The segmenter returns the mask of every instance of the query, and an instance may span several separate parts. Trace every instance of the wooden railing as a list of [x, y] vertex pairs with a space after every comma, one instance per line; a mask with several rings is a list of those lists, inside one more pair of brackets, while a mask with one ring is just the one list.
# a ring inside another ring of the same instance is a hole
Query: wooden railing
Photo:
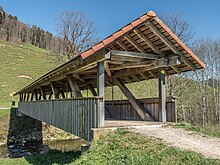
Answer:
[[[137, 113], [129, 102], [128, 100], [114, 100], [112, 101], [108, 100], [106, 101], [105, 102], [105, 109], [106, 119], [114, 119], [133, 120], [142, 120], [138, 113]], [[138, 100], [144, 108], [145, 112], [150, 114], [154, 121], [159, 121], [159, 99], [157, 98], [149, 98], [145, 99], [138, 99]], [[176, 98], [174, 97], [167, 97], [166, 100], [166, 113], [167, 121], [170, 122], [176, 122], [177, 118], [176, 105]]]
[[43, 101], [23, 102], [19, 102], [18, 107], [18, 111], [21, 113], [43, 122], [50, 124], [66, 131], [70, 133], [74, 134], [87, 140], [92, 140], [92, 133], [91, 128], [97, 128], [100, 126], [99, 111], [99, 104], [103, 99], [99, 97], [93, 97], [91, 98], [85, 98], [69, 99], [51, 100]]

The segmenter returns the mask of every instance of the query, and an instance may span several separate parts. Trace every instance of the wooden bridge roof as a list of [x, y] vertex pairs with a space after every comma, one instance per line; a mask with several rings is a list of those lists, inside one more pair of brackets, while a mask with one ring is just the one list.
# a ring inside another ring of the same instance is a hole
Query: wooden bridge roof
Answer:
[[40, 90], [42, 87], [46, 93], [51, 92], [51, 81], [59, 88], [61, 88], [67, 91], [71, 91], [67, 79], [67, 75], [72, 75], [79, 85], [80, 89], [88, 89], [90, 84], [91, 86], [96, 87], [97, 62], [104, 61], [106, 74], [105, 79], [106, 86], [110, 86], [115, 85], [113, 79], [120, 78], [125, 83], [135, 82], [158, 77], [158, 68], [163, 67], [167, 75], [170, 75], [203, 68], [206, 66], [178, 37], [158, 18], [154, 12], [150, 11], [149, 12], [130, 23], [125, 26], [105, 39], [73, 59], [46, 74], [16, 93], [17, 94], [33, 92], [33, 90]]

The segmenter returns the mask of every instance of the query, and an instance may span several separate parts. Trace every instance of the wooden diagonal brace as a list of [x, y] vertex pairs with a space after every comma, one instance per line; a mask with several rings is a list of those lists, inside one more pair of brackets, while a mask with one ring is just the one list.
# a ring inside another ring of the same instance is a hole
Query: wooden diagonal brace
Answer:
[[123, 93], [128, 99], [131, 104], [137, 112], [141, 117], [144, 120], [153, 121], [152, 117], [148, 114], [145, 113], [144, 110], [143, 106], [140, 104], [129, 90], [120, 79], [115, 79], [114, 81], [115, 83], [120, 89]]

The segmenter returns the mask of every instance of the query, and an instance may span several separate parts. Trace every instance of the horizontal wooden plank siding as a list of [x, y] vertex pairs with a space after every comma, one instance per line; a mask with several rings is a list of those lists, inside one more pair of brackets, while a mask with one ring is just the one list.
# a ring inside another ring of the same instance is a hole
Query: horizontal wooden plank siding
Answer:
[[[142, 120], [138, 113], [134, 110], [133, 106], [130, 104], [128, 100], [117, 100], [109, 101], [111, 100], [106, 100], [105, 105], [106, 103], [106, 118], [109, 119], [116, 119], [135, 120]], [[157, 98], [148, 98], [146, 99], [138, 99], [138, 100], [144, 108], [145, 112], [150, 114], [152, 118], [156, 121], [159, 121], [159, 99]], [[166, 100], [166, 108], [167, 114], [166, 112], [168, 122], [175, 122], [177, 121], [176, 102], [176, 98], [172, 97], [167, 97]]]
[[44, 122], [64, 130], [70, 133], [74, 134], [87, 140], [92, 140], [92, 134], [91, 129], [94, 128], [98, 128], [100, 124], [99, 117], [99, 103], [101, 99], [102, 98], [81, 98], [77, 99], [67, 99], [57, 100], [43, 101], [23, 102], [19, 102], [18, 109], [18, 111], [33, 118]]

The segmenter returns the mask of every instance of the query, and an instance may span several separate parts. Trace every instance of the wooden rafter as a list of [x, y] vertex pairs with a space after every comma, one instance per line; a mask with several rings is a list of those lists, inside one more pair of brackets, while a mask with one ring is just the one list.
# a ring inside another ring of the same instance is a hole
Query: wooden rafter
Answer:
[[147, 23], [145, 23], [153, 32], [153, 33], [161, 39], [172, 51], [180, 56], [181, 56], [182, 59], [186, 64], [187, 65], [194, 71], [196, 70], [196, 68], [191, 61], [186, 58], [173, 44], [161, 33], [150, 21], [147, 21]]
[[134, 32], [144, 41], [146, 42], [144, 43], [148, 43], [147, 44], [153, 51], [159, 55], [165, 56], [164, 55], [150, 40], [146, 37], [148, 36], [144, 36], [146, 35], [139, 30], [140, 29], [135, 29]]
[[127, 35], [127, 36], [124, 37], [137, 49], [137, 50], [141, 52], [145, 52], [145, 51], [134, 39]]
[[115, 42], [126, 51], [129, 51], [129, 48], [123, 43], [121, 43], [123, 42], [119, 40]]

